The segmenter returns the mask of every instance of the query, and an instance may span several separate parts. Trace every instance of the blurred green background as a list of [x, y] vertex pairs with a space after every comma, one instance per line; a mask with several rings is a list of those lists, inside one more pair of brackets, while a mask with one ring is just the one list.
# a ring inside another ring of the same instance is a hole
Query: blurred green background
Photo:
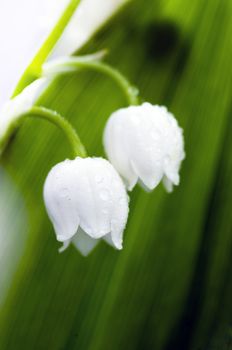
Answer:
[[[126, 231], [123, 251], [117, 252], [102, 242], [88, 258], [84, 258], [72, 247], [60, 256], [52, 227], [46, 214], [42, 198], [43, 182], [52, 166], [70, 156], [69, 147], [61, 134], [50, 125], [39, 121], [29, 121], [22, 127], [1, 163], [0, 172], [1, 189], [0, 208], [0, 350], [23, 349], [113, 350], [232, 349], [232, 195], [232, 126], [231, 122], [232, 52], [232, 2], [228, 0], [195, 1], [189, 2], [183, 0], [151, 1], [134, 0], [92, 39], [81, 51], [85, 53], [105, 48], [110, 50], [107, 61], [122, 71], [138, 86], [144, 100], [165, 105], [174, 113], [185, 132], [186, 150], [187, 157], [181, 170], [181, 185], [169, 196], [160, 185], [152, 194], [148, 194], [138, 187], [131, 195], [130, 217]], [[91, 156], [103, 156], [102, 133], [107, 117], [116, 109], [125, 105], [124, 97], [111, 80], [94, 73], [81, 72], [77, 75], [58, 78], [40, 103], [59, 112], [72, 121]]]

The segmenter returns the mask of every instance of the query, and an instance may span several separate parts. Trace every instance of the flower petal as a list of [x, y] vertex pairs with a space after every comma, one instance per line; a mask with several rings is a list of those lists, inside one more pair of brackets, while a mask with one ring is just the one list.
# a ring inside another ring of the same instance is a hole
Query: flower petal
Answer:
[[76, 248], [80, 251], [83, 256], [87, 256], [95, 247], [98, 244], [99, 240], [94, 239], [90, 237], [79, 227], [79, 228], [76, 235], [72, 238], [72, 242]]
[[108, 244], [112, 247], [115, 248], [115, 246], [112, 240], [111, 233], [106, 235], [102, 238], [102, 239]]
[[75, 195], [73, 191], [73, 186], [75, 182], [75, 179], [72, 173], [72, 168], [68, 165], [70, 161], [65, 161], [55, 166], [50, 172], [46, 180], [44, 187], [44, 199], [48, 214], [54, 226], [58, 241], [64, 242], [73, 237], [77, 231], [80, 221], [79, 217], [78, 208], [76, 204], [76, 200]]
[[123, 185], [121, 181], [116, 182], [112, 183], [113, 190], [115, 195], [114, 205], [113, 210], [111, 216], [111, 239], [116, 249], [122, 249], [123, 235], [124, 230], [127, 222], [129, 211], [129, 205], [128, 207], [129, 198], [126, 193], [122, 191], [122, 187]]
[[163, 178], [163, 183], [164, 187], [168, 193], [171, 193], [173, 190], [173, 185], [172, 181], [170, 181], [165, 175]]
[[135, 106], [130, 117], [127, 117], [131, 124], [130, 128], [131, 130], [129, 135], [130, 143], [130, 155], [132, 167], [140, 180], [145, 186], [147, 189], [152, 190], [159, 184], [163, 176], [163, 161], [164, 155], [163, 142], [163, 138], [161, 126], [156, 120], [154, 116], [154, 107], [146, 103], [141, 106], [141, 111], [138, 111]]
[[129, 155], [127, 135], [126, 131], [128, 130], [127, 120], [122, 114], [115, 112], [107, 122], [104, 132], [103, 138], [103, 142], [106, 154], [111, 162], [118, 171], [123, 178], [125, 182], [128, 189], [132, 190], [136, 183], [138, 179], [138, 177], [135, 173], [131, 165]]
[[120, 231], [122, 232], [116, 234], [116, 232], [114, 232], [114, 242], [112, 236], [112, 234], [111, 233], [107, 235], [102, 238], [107, 244], [116, 249], [120, 250], [124, 247], [122, 246], [123, 236], [123, 231]]
[[69, 240], [64, 241], [62, 246], [60, 247], [58, 251], [60, 252], [58, 253], [63, 253], [69, 246], [71, 242], [70, 238]]
[[114, 207], [117, 202], [118, 205], [118, 198], [121, 197], [126, 196], [126, 192], [121, 179], [115, 170], [109, 162], [101, 158], [86, 158], [82, 160], [75, 159], [76, 167], [76, 177], [78, 176], [79, 185], [78, 183], [79, 197], [82, 200], [78, 202], [78, 210], [80, 217], [80, 225], [85, 232], [93, 238], [100, 238], [111, 232], [111, 228], [112, 212], [114, 212]]

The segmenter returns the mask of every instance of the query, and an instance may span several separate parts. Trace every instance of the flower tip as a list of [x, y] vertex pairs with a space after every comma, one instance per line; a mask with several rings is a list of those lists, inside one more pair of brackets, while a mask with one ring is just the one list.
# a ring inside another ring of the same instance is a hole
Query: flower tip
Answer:
[[79, 249], [79, 251], [84, 258], [86, 258], [90, 255], [91, 251], [80, 251]]
[[115, 239], [114, 238], [113, 243], [114, 247], [118, 250], [122, 250], [123, 248], [123, 244], [122, 240], [119, 241]]
[[126, 185], [127, 190], [130, 192], [134, 189], [135, 185], [134, 183], [132, 184], [130, 184]]
[[57, 240], [60, 242], [64, 242], [65, 238], [63, 235], [57, 235]]
[[123, 247], [122, 243], [115, 245], [114, 243], [114, 245], [116, 249], [120, 251], [121, 249], [122, 251]]
[[66, 240], [68, 241], [64, 241], [62, 246], [58, 249], [58, 251], [60, 254], [64, 252], [69, 246], [70, 244], [70, 240]]
[[131, 192], [134, 188], [136, 185], [138, 181], [138, 176], [134, 175], [136, 176], [131, 177], [133, 176], [128, 176], [128, 178], [124, 177], [122, 177], [124, 184], [127, 190]]
[[65, 246], [66, 242], [69, 242], [74, 235], [76, 231], [76, 229], [74, 233], [73, 232], [71, 233], [59, 234], [57, 233], [57, 229], [54, 224], [54, 228], [56, 233], [56, 237], [57, 241], [63, 243]]
[[159, 184], [160, 183], [160, 179], [156, 180], [158, 179], [149, 179], [143, 178], [141, 179], [139, 178], [138, 182], [143, 189], [148, 193], [151, 193]]
[[61, 246], [58, 250], [59, 253], [61, 254], [67, 249], [63, 246]]

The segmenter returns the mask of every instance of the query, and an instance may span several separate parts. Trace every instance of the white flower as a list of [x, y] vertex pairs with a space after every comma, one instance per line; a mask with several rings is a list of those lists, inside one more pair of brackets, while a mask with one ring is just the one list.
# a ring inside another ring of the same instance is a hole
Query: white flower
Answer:
[[128, 197], [123, 183], [120, 177], [113, 167], [108, 161], [101, 158], [82, 158], [78, 157], [74, 160], [67, 160], [56, 165], [50, 172], [46, 180], [44, 188], [44, 200], [49, 217], [53, 224], [58, 241], [63, 242], [65, 246], [59, 251], [63, 251], [71, 242], [80, 250], [83, 255], [87, 255], [97, 243], [102, 238], [117, 249], [122, 249], [123, 232], [125, 228], [129, 211], [128, 206]]
[[149, 103], [145, 103], [139, 106], [131, 106], [114, 112], [109, 119], [106, 125], [103, 142], [108, 158], [123, 178], [129, 190], [131, 190], [139, 180], [149, 190], [154, 189], [162, 179], [164, 185], [169, 192], [172, 191], [172, 187], [179, 184], [179, 171], [181, 163], [185, 156], [184, 149], [183, 132], [173, 115], [164, 107], [158, 105], [154, 106]]
[[46, 78], [42, 78], [35, 81], [24, 89], [19, 95], [12, 99], [7, 102], [3, 107], [0, 113], [0, 139], [4, 137], [8, 130], [11, 126], [22, 114], [27, 112], [31, 108], [32, 108], [34, 104], [39, 97], [46, 88], [50, 81]]

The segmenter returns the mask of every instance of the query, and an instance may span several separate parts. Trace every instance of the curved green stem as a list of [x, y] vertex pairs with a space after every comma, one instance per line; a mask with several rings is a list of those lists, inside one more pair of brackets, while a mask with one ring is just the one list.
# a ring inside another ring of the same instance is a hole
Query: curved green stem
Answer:
[[41, 119], [46, 120], [58, 127], [65, 135], [71, 147], [72, 151], [74, 157], [80, 156], [81, 157], [86, 157], [87, 155], [86, 151], [77, 134], [75, 130], [69, 122], [58, 113], [49, 109], [42, 107], [37, 107], [35, 106], [30, 109], [24, 113], [18, 116], [15, 120], [11, 125], [10, 129], [9, 129], [4, 137], [4, 139], [0, 140], [0, 149], [4, 149], [7, 143], [16, 130], [28, 117], [33, 118], [37, 118]]
[[122, 90], [126, 97], [129, 105], [139, 105], [139, 100], [138, 96], [139, 92], [137, 88], [130, 83], [119, 71], [106, 64], [102, 62], [97, 60], [93, 60], [85, 59], [85, 56], [81, 57], [71, 57], [62, 59], [52, 62], [45, 64], [43, 68], [43, 75], [58, 74], [62, 74], [76, 72], [80, 71], [80, 69], [90, 69], [95, 71], [100, 72], [108, 76], [115, 81]]

